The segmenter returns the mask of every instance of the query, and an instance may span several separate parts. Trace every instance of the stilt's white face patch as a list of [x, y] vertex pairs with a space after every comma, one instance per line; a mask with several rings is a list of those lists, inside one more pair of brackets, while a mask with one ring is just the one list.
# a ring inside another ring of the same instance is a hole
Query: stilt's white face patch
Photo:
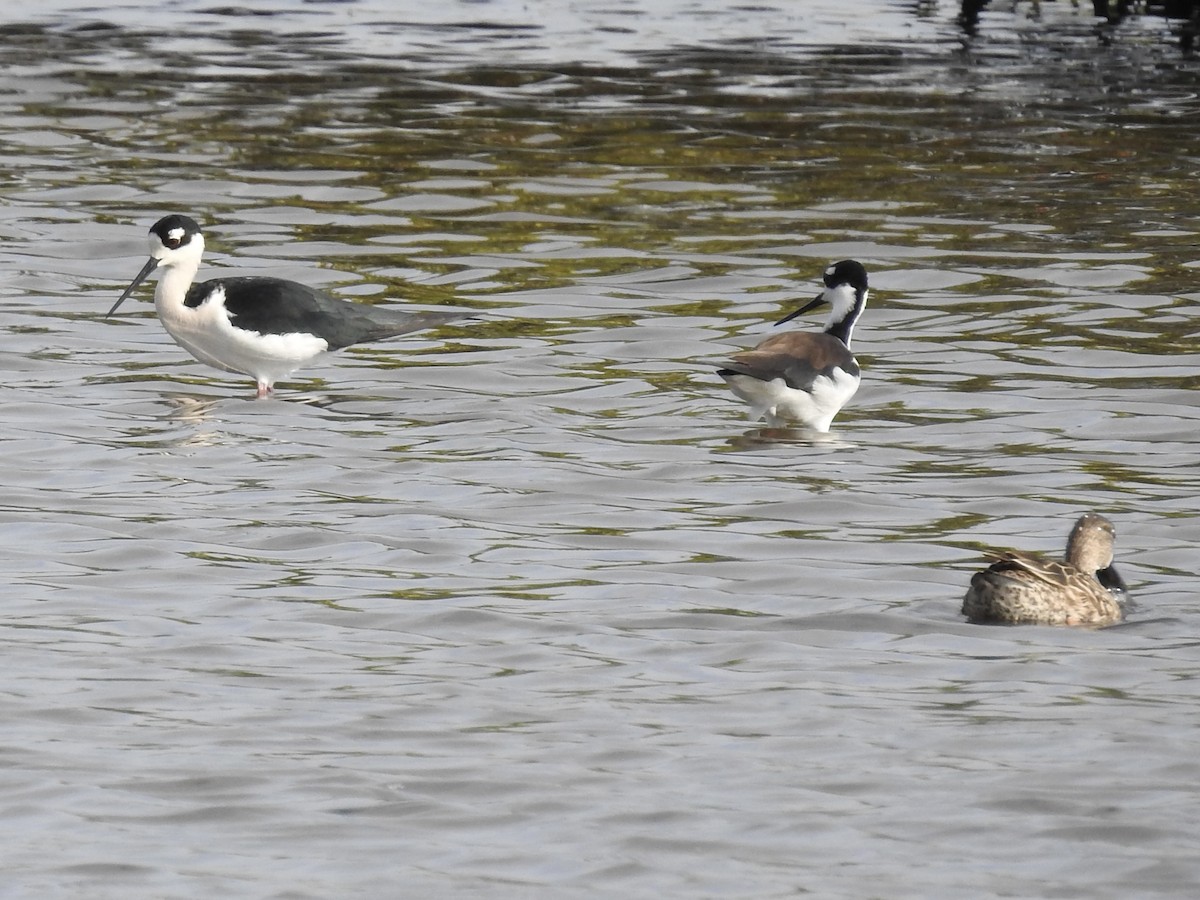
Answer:
[[824, 275], [827, 277], [832, 277], [836, 269], [836, 265], [831, 265], [825, 270]]
[[156, 253], [164, 250], [168, 251], [178, 249], [182, 244], [187, 234], [187, 230], [181, 227], [176, 227], [167, 232], [165, 238], [160, 238], [156, 233], [152, 231], [149, 236], [149, 243], [152, 255]]
[[189, 282], [199, 265], [204, 249], [203, 235], [195, 231], [190, 233], [184, 227], [177, 227], [169, 230], [164, 238], [160, 239], [154, 231], [150, 232], [148, 240], [151, 256], [165, 266], [181, 265], [191, 270]]
[[830, 305], [831, 311], [829, 318], [830, 324], [842, 321], [850, 312], [858, 302], [857, 292], [853, 286], [848, 284], [841, 284], [831, 289], [826, 289], [825, 296]]

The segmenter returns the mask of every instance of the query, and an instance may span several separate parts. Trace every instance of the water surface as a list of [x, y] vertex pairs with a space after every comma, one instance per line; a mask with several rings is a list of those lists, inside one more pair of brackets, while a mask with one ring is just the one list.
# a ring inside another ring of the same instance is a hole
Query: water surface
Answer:
[[[287, 3], [88, 6], [55, 0], [8, 24], [2, 50], [0, 260], [5, 621], [4, 890], [12, 897], [763, 897], [1191, 896], [1199, 876], [1195, 801], [1197, 449], [1195, 61], [1180, 56], [1160, 20], [1136, 19], [1101, 44], [1087, 15], [1055, 3], [1042, 22], [990, 8], [974, 38], [961, 33], [951, 4], [869, 2], [852, 19], [826, 1], [733, 8], [700, 0], [531, 9], [520, 3]], [[188, 212], [206, 225], [206, 269], [291, 277], [360, 301], [471, 308], [478, 320], [330, 356], [258, 403], [249, 382], [194, 363], [154, 320], [148, 286], [111, 321], [102, 316], [144, 261], [146, 228], [166, 212]], [[854, 336], [864, 385], [827, 440], [755, 426], [713, 372], [715, 359], [758, 340], [844, 256], [871, 270], [872, 303]], [[986, 546], [1059, 552], [1075, 516], [1093, 508], [1117, 522], [1119, 564], [1138, 601], [1125, 625], [1100, 632], [967, 626], [957, 606]]]

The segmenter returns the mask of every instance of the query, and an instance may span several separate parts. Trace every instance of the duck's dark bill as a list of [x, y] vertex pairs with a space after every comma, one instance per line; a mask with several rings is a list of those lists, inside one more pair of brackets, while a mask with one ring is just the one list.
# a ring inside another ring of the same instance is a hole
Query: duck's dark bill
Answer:
[[151, 257], [133, 281], [126, 289], [118, 300], [105, 316], [112, 316], [121, 305], [130, 295], [149, 275], [158, 265], [158, 259]]
[[1114, 565], [1111, 565], [1105, 569], [1099, 570], [1096, 574], [1097, 580], [1108, 590], [1123, 593], [1128, 593], [1128, 589], [1126, 584], [1116, 569]]

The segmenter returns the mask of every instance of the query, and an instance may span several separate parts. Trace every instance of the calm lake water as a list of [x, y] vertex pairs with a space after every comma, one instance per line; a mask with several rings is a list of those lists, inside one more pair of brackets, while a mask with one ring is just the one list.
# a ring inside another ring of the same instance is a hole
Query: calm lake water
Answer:
[[[1200, 529], [1198, 70], [1158, 19], [1136, 19], [1099, 41], [1088, 4], [992, 5], [972, 38], [955, 24], [956, 3], [813, 0], [736, 7], [710, 0], [615, 0], [607, 4], [407, 1], [89, 4], [52, 0], [10, 12], [0, 47], [0, 239], [4, 588], [0, 829], [4, 898], [663, 898], [1193, 897], [1200, 882], [1197, 731], [1200, 621], [1195, 585]], [[114, 320], [102, 317], [145, 260], [147, 227], [170, 211], [199, 218], [210, 239], [204, 270], [286, 276], [362, 301], [473, 309], [476, 320], [327, 357], [260, 402], [249, 382], [197, 364], [157, 324], [146, 285]], [[763, 338], [773, 320], [814, 294], [825, 265], [851, 256], [871, 271], [872, 302], [854, 335], [864, 383], [826, 441], [756, 426], [714, 373], [714, 360]], [[1126, 624], [1104, 631], [967, 626], [958, 604], [984, 547], [1060, 552], [1074, 517], [1093, 508], [1117, 523], [1119, 566], [1138, 601]]]

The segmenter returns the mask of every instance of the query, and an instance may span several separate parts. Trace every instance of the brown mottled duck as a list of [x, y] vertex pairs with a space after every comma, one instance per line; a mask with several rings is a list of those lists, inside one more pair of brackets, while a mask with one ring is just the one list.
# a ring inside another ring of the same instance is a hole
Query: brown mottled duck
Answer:
[[1032, 624], [1082, 626], [1102, 626], [1114, 624], [1123, 618], [1120, 602], [1128, 590], [1113, 564], [1115, 529], [1111, 522], [1100, 514], [1088, 513], [1078, 519], [1069, 537], [1064, 561], [1049, 560], [1037, 555], [1016, 551], [988, 552], [987, 558], [995, 561], [989, 568], [974, 574], [962, 607], [962, 613], [974, 624]]

